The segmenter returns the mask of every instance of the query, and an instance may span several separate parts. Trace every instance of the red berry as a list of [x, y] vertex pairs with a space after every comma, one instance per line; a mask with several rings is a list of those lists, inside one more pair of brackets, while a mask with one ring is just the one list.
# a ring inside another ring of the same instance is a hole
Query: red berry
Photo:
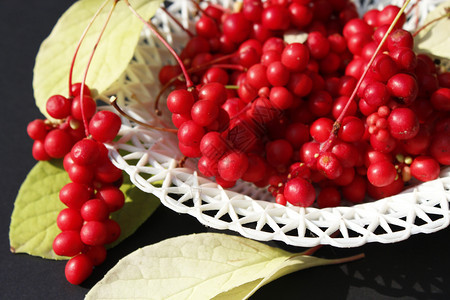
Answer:
[[74, 163], [80, 165], [90, 165], [96, 162], [99, 157], [100, 153], [99, 148], [97, 142], [91, 139], [85, 138], [75, 144], [72, 148], [71, 153], [71, 157]]
[[117, 240], [119, 237], [121, 233], [121, 228], [119, 224], [114, 220], [113, 219], [109, 219], [104, 222], [104, 223], [106, 227], [106, 238], [104, 244], [109, 244]]
[[284, 196], [287, 201], [288, 202], [296, 206], [307, 207], [312, 205], [315, 199], [315, 192], [314, 188], [311, 183], [301, 178], [298, 177], [288, 181], [284, 189]]
[[388, 118], [389, 132], [394, 138], [404, 140], [412, 138], [419, 132], [419, 122], [415, 113], [411, 109], [407, 108], [395, 108], [391, 113]]
[[[96, 104], [94, 100], [89, 96], [84, 95], [86, 96], [82, 97], [83, 101], [81, 101], [81, 96], [77, 96], [72, 100], [71, 113], [71, 114], [74, 118], [79, 120], [83, 120], [83, 116], [88, 120], [95, 114], [96, 110]], [[82, 110], [81, 102], [83, 103], [83, 108]]]
[[46, 135], [44, 143], [45, 150], [51, 158], [63, 158], [71, 150], [73, 143], [71, 136], [64, 130], [60, 129], [56, 129], [51, 131]]
[[340, 193], [337, 188], [331, 187], [326, 187], [321, 190], [317, 198], [317, 203], [320, 208], [331, 207], [335, 207], [339, 206], [341, 201], [341, 197]]
[[450, 88], [446, 88], [442, 87], [437, 90], [431, 95], [431, 99], [430, 100], [434, 108], [439, 111], [446, 111], [446, 112], [450, 111]]
[[431, 157], [425, 156], [417, 156], [413, 161], [410, 167], [411, 175], [419, 180], [424, 182], [433, 180], [438, 178], [440, 173], [440, 168], [439, 164], [436, 160]]
[[66, 208], [61, 211], [58, 215], [57, 220], [57, 227], [63, 231], [72, 230], [79, 231], [81, 228], [83, 224], [83, 218], [82, 218], [78, 209], [68, 208]]
[[88, 246], [87, 249], [82, 252], [87, 255], [94, 266], [97, 266], [104, 262], [106, 258], [107, 252], [104, 246], [103, 245], [100, 245], [96, 246]]
[[[70, 90], [71, 88], [71, 93], [75, 96], [79, 96], [81, 92], [81, 83], [74, 83], [73, 85], [72, 83]], [[85, 84], [83, 94], [87, 96], [90, 96], [91, 94], [90, 88]]]
[[80, 231], [80, 235], [81, 239], [84, 244], [94, 246], [101, 245], [105, 244], [105, 242], [107, 238], [107, 228], [105, 224], [105, 223], [98, 221], [87, 221], [82, 227]]
[[111, 142], [117, 135], [120, 129], [121, 125], [121, 120], [119, 116], [109, 111], [100, 111], [95, 113], [89, 123], [89, 131], [93, 138], [97, 141], [105, 143]]
[[59, 198], [64, 204], [70, 208], [76, 209], [80, 209], [85, 202], [90, 199], [91, 195], [91, 191], [86, 185], [72, 182], [67, 184], [60, 190], [59, 194]]
[[220, 159], [218, 165], [218, 171], [221, 177], [225, 180], [231, 182], [235, 181], [242, 177], [242, 176], [246, 171], [248, 167], [248, 160], [247, 156], [243, 153], [235, 151], [231, 151]]
[[368, 167], [367, 171], [367, 175], [369, 182], [373, 185], [377, 187], [381, 187], [389, 185], [396, 179], [397, 175], [397, 171], [393, 164], [388, 161], [384, 160], [372, 164]]
[[195, 100], [192, 93], [187, 91], [188, 90], [180, 89], [178, 90], [172, 91], [169, 95], [167, 99], [167, 106], [169, 110], [173, 113], [180, 114], [189, 114], [191, 110], [191, 108]]
[[78, 285], [88, 278], [91, 274], [93, 269], [93, 265], [89, 257], [85, 254], [79, 254], [68, 261], [65, 268], [65, 274], [66, 278], [71, 284]]
[[79, 232], [74, 230], [67, 230], [69, 231], [64, 231], [57, 235], [54, 240], [52, 246], [55, 254], [62, 256], [74, 256], [80, 253], [84, 246], [80, 238]]
[[281, 60], [282, 64], [288, 68], [289, 70], [294, 71], [300, 72], [305, 70], [308, 63], [310, 55], [307, 46], [300, 43], [291, 43], [285, 47], [281, 55]]
[[249, 36], [251, 29], [251, 24], [245, 17], [243, 13], [232, 13], [227, 16], [223, 21], [222, 26], [223, 33], [232, 41], [236, 43], [242, 42]]
[[46, 103], [46, 110], [48, 114], [52, 117], [56, 119], [63, 119], [69, 116], [71, 112], [71, 104], [70, 100], [65, 97], [61, 95], [54, 95], [49, 98]]
[[87, 221], [103, 221], [107, 219], [109, 215], [109, 211], [108, 207], [104, 201], [100, 199], [93, 199], [86, 201], [82, 206], [80, 210], [81, 215], [84, 220]]
[[52, 157], [49, 156], [45, 149], [45, 145], [43, 140], [35, 140], [32, 147], [32, 154], [33, 158], [39, 161], [46, 161], [51, 159]]
[[100, 199], [104, 201], [108, 208], [109, 212], [113, 212], [118, 210], [124, 206], [125, 201], [125, 197], [123, 193], [119, 188], [112, 186], [105, 186], [107, 187], [103, 187], [98, 190], [96, 195], [98, 199]]
[[27, 127], [27, 132], [30, 138], [34, 140], [44, 140], [47, 134], [48, 130], [44, 120], [38, 119], [35, 120], [30, 122]]

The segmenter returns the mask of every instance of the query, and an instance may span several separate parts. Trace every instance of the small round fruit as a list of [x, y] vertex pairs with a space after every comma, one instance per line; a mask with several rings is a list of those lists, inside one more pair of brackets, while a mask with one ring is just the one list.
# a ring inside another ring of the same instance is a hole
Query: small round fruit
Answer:
[[98, 111], [92, 118], [89, 123], [89, 131], [93, 138], [97, 141], [105, 143], [111, 142], [117, 135], [120, 129], [121, 125], [121, 120], [119, 116], [112, 112], [108, 111]]
[[79, 254], [68, 261], [65, 267], [65, 274], [66, 278], [71, 284], [78, 285], [87, 279], [91, 274], [93, 269], [93, 265], [89, 257], [85, 254]]
[[314, 188], [311, 183], [301, 178], [297, 177], [287, 182], [283, 193], [286, 200], [293, 205], [298, 206], [304, 207], [308, 207], [312, 205], [315, 199], [315, 192]]

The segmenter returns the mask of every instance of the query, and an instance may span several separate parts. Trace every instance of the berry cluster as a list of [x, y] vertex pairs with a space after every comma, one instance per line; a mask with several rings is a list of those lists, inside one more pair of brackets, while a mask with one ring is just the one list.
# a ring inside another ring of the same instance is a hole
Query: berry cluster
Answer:
[[[362, 18], [358, 17], [354, 4], [346, 0], [275, 0], [269, 1], [249, 0], [244, 2], [239, 12], [230, 12], [214, 4], [200, 10], [201, 16], [196, 23], [196, 35], [190, 38], [180, 56], [189, 71], [195, 85], [186, 87], [178, 78], [180, 66], [166, 66], [161, 69], [159, 77], [162, 84], [171, 84], [176, 88], [168, 95], [167, 104], [178, 132], [180, 151], [187, 157], [198, 158], [198, 170], [206, 176], [213, 177], [222, 187], [231, 187], [240, 179], [269, 189], [278, 203], [310, 207], [316, 200], [319, 207], [338, 206], [342, 197], [355, 203], [361, 203], [367, 194], [376, 199], [399, 193], [412, 176], [424, 182], [438, 177], [441, 165], [450, 165], [450, 73], [440, 70], [429, 56], [413, 52], [413, 35], [401, 28], [406, 19], [403, 13], [386, 39], [387, 31], [401, 9], [391, 4], [382, 10], [369, 10]], [[293, 31], [308, 33], [306, 41], [287, 43], [283, 38], [284, 34]], [[321, 191], [316, 195], [317, 185]]]
[[[80, 101], [80, 84], [73, 84], [71, 90], [73, 97], [66, 98], [60, 95], [56, 95], [49, 98], [46, 104], [46, 108], [49, 115], [58, 120], [33, 120], [28, 126], [28, 135], [35, 140], [33, 147], [33, 157], [38, 160], [48, 160], [52, 158], [63, 158], [63, 165], [71, 181], [60, 190], [59, 198], [67, 207], [60, 212], [57, 218], [57, 226], [62, 232], [55, 237], [53, 244], [53, 250], [57, 255], [72, 257], [67, 263], [65, 273], [67, 280], [73, 284], [80, 284], [91, 274], [93, 267], [102, 263], [106, 257], [105, 245], [113, 242], [119, 237], [121, 230], [119, 224], [110, 218], [111, 213], [120, 209], [124, 205], [125, 197], [120, 188], [122, 181], [122, 171], [113, 165], [108, 156], [108, 151], [103, 143], [110, 142], [116, 137], [121, 125], [121, 120], [117, 115], [109, 111], [97, 111], [96, 103], [90, 96], [90, 92], [88, 88], [84, 92], [83, 101]], [[86, 134], [84, 123], [88, 124], [88, 134]]]

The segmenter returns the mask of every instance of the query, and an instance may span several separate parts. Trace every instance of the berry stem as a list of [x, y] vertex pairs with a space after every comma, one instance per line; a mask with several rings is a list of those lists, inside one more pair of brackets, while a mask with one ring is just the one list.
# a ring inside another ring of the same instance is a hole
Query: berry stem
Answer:
[[420, 32], [424, 29], [432, 24], [445, 18], [450, 18], [450, 8], [446, 8], [446, 14], [443, 15], [437, 18], [432, 20], [429, 22], [425, 24], [416, 31], [413, 35], [413, 37], [416, 37], [419, 33]]
[[153, 126], [151, 125], [140, 121], [127, 114], [126, 112], [121, 109], [117, 103], [117, 98], [113, 96], [113, 97], [110, 98], [110, 103], [121, 115], [134, 122], [145, 127], [156, 130], [174, 133], [176, 134], [177, 133], [177, 129], [166, 128], [162, 127]]
[[[197, 66], [188, 69], [186, 72], [190, 74], [204, 69], [211, 66], [213, 64], [226, 60], [235, 56], [239, 53], [236, 52], [235, 53], [219, 57], [213, 60]], [[154, 109], [157, 115], [160, 116], [161, 112], [158, 107], [159, 107], [159, 101], [163, 93], [178, 79], [179, 79], [179, 76], [174, 76], [176, 77], [171, 78], [161, 89], [156, 97], [154, 105]]]
[[72, 60], [69, 72], [69, 97], [73, 97], [73, 93], [71, 89], [72, 84], [73, 72], [75, 62], [77, 55], [82, 43], [85, 38], [87, 34], [87, 33], [95, 20], [106, 5], [109, 1], [110, 0], [105, 0], [96, 12], [89, 22], [87, 26], [84, 30], [77, 44]]
[[342, 122], [352, 102], [355, 98], [358, 91], [362, 83], [375, 59], [390, 34], [403, 13], [407, 6], [411, 0], [407, 0], [403, 5], [380, 42], [364, 70], [355, 87], [352, 93], [343, 109], [334, 123], [333, 128], [328, 139], [321, 144], [321, 148], [320, 152], [323, 153], [327, 151], [333, 144], [333, 142], [336, 138]]
[[85, 130], [85, 136], [89, 136], [88, 120], [85, 116], [84, 107], [84, 94], [85, 84], [90, 65], [102, 36], [105, 31], [107, 25], [108, 25], [109, 21], [117, 3], [120, 0], [114, 0], [114, 1], [110, 10], [108, 13], [107, 17], [94, 46], [88, 61], [83, 77], [81, 84], [80, 91], [80, 104], [82, 119]]
[[243, 71], [244, 73], [248, 69], [241, 65], [225, 64], [213, 64], [212, 67], [217, 67], [219, 68], [232, 70]]
[[165, 7], [161, 7], [161, 8], [170, 18], [176, 24], [191, 38], [194, 37], [194, 34], [187, 28], [182, 25], [179, 20], [176, 19]]
[[130, 4], [128, 0], [124, 0], [124, 1], [134, 15], [150, 29], [164, 45], [174, 57], [177, 61], [184, 75], [186, 82], [186, 86], [188, 90], [192, 89], [194, 86], [194, 84], [191, 79], [181, 59], [175, 51], [158, 31], [154, 27], [151, 23], [142, 18], [143, 17], [139, 14], [137, 12]]

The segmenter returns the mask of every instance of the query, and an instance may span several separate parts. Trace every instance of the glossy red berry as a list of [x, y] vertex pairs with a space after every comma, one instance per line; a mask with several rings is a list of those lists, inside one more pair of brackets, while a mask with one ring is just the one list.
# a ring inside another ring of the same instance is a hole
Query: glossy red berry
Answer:
[[70, 100], [65, 97], [61, 95], [54, 95], [49, 98], [46, 103], [46, 110], [48, 114], [52, 117], [56, 119], [63, 119], [69, 116], [71, 112], [71, 104]]
[[396, 179], [397, 175], [397, 171], [395, 167], [391, 162], [384, 160], [385, 161], [380, 161], [372, 164], [368, 167], [367, 174], [368, 179], [371, 184], [377, 187], [381, 187], [389, 185]]
[[433, 180], [438, 178], [440, 173], [440, 165], [436, 160], [431, 157], [427, 156], [417, 156], [413, 161], [410, 167], [411, 175], [417, 179], [424, 182]]
[[220, 177], [227, 181], [232, 182], [237, 180], [242, 177], [242, 176], [246, 171], [248, 167], [248, 160], [247, 156], [243, 153], [235, 151], [231, 151], [223, 156], [219, 161], [218, 166], [218, 170]]
[[95, 113], [89, 123], [89, 131], [95, 141], [106, 143], [113, 141], [117, 135], [120, 129], [121, 125], [121, 121], [120, 117], [116, 114], [112, 112], [108, 111], [100, 111]]
[[395, 108], [390, 114], [388, 119], [389, 131], [391, 135], [395, 138], [404, 140], [412, 138], [418, 133], [419, 129], [419, 122], [415, 112], [408, 108]]
[[80, 213], [82, 217], [85, 221], [102, 221], [106, 220], [109, 216], [109, 211], [108, 207], [104, 201], [100, 199], [90, 199], [83, 204], [80, 210]]
[[307, 207], [312, 205], [315, 199], [315, 192], [314, 188], [311, 183], [301, 178], [297, 177], [287, 182], [283, 192], [286, 201], [295, 206]]
[[44, 120], [38, 119], [31, 121], [27, 126], [27, 132], [30, 138], [34, 140], [42, 140], [46, 137], [48, 130]]
[[97, 192], [96, 197], [99, 199], [103, 200], [106, 205], [107, 205], [109, 212], [113, 212], [118, 210], [124, 206], [125, 200], [125, 196], [123, 192], [118, 188], [113, 186], [107, 186], [100, 188]]
[[64, 130], [60, 129], [54, 129], [47, 134], [45, 138], [44, 145], [46, 151], [50, 157], [55, 158], [63, 158], [71, 150], [73, 143], [71, 136]]
[[57, 222], [56, 222], [59, 229], [63, 231], [71, 230], [78, 231], [80, 230], [83, 224], [83, 218], [82, 218], [78, 209], [69, 208], [65, 208], [59, 213], [57, 218]]
[[96, 162], [99, 157], [100, 153], [99, 148], [97, 142], [91, 139], [86, 138], [77, 142], [72, 148], [71, 152], [71, 157], [74, 163], [80, 165], [90, 165]]
[[105, 224], [105, 223], [98, 221], [87, 221], [82, 227], [80, 231], [80, 236], [83, 243], [87, 245], [94, 246], [101, 245], [105, 244], [105, 242], [107, 238], [107, 228]]
[[52, 247], [55, 254], [62, 256], [74, 256], [80, 253], [84, 246], [81, 240], [79, 232], [74, 230], [68, 230], [62, 232], [55, 237]]
[[66, 278], [71, 284], [78, 285], [87, 279], [91, 274], [93, 269], [93, 265], [89, 257], [85, 254], [79, 254], [68, 261], [65, 268], [65, 274]]
[[[83, 120], [83, 116], [88, 120], [95, 114], [96, 110], [96, 104], [94, 100], [89, 96], [84, 95], [86, 96], [82, 97], [82, 102], [80, 96], [76, 96], [72, 101], [71, 111], [71, 115], [76, 119], [79, 120]], [[81, 101], [83, 105], [83, 110], [82, 108]]]

